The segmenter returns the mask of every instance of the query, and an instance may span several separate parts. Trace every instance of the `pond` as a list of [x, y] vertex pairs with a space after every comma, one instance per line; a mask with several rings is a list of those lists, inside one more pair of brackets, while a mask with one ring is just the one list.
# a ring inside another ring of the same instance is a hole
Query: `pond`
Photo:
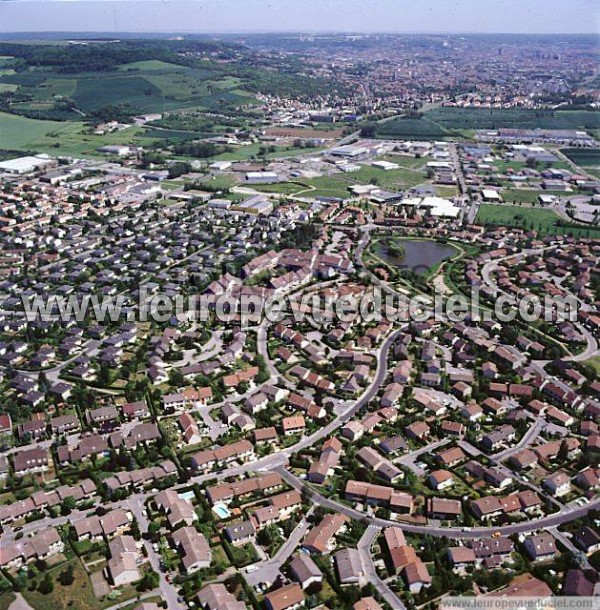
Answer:
[[[458, 252], [455, 248], [449, 245], [427, 240], [396, 239], [394, 240], [383, 240], [375, 246], [375, 254], [390, 265], [409, 269], [419, 275], [425, 274], [430, 268], [449, 258], [453, 257]], [[403, 253], [396, 253], [392, 247], [391, 251], [387, 249], [391, 245], [403, 248]]]

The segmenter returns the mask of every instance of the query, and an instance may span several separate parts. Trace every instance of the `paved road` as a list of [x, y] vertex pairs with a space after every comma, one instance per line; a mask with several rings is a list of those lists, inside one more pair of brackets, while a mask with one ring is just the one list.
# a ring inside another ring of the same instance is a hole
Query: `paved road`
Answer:
[[363, 568], [368, 581], [373, 585], [378, 593], [390, 606], [394, 610], [406, 610], [405, 606], [395, 594], [379, 576], [376, 570], [372, 557], [371, 550], [373, 543], [381, 531], [381, 528], [373, 525], [369, 525], [358, 543], [357, 547]]
[[[559, 245], [552, 245], [541, 248], [533, 249], [526, 249], [519, 252], [486, 263], [481, 269], [481, 277], [483, 281], [487, 286], [501, 294], [506, 295], [511, 303], [516, 303], [516, 297], [500, 289], [492, 275], [498, 268], [500, 263], [520, 254], [527, 256], [539, 255], [549, 250], [556, 249]], [[587, 360], [599, 353], [600, 347], [597, 339], [591, 332], [578, 322], [573, 322], [573, 325], [584, 338], [586, 342], [586, 349], [582, 352], [576, 355], [569, 354], [562, 359], [577, 362]], [[576, 296], [567, 291], [577, 302], [582, 311], [590, 311], [591, 307]]]
[[[165, 573], [160, 570], [161, 557], [159, 553], [154, 550], [152, 544], [146, 540], [142, 540], [148, 555], [148, 559], [154, 571], [158, 573], [160, 578], [160, 586], [161, 596], [167, 603], [169, 610], [185, 610], [186, 606], [180, 603], [178, 600], [179, 595], [176, 587], [167, 581]], [[138, 523], [140, 531], [144, 532], [148, 531], [149, 521], [144, 513], [144, 497], [136, 496], [127, 499], [123, 502], [124, 506], [132, 512]]]
[[560, 541], [574, 554], [582, 568], [587, 569], [591, 569], [592, 567], [587, 557], [583, 551], [574, 545], [569, 537], [568, 537], [562, 532], [561, 532], [556, 528], [549, 528], [550, 533], [554, 536], [554, 538]]
[[264, 583], [272, 584], [281, 574], [281, 568], [298, 546], [308, 531], [309, 525], [305, 518], [303, 518], [285, 542], [273, 557], [268, 561], [252, 564], [256, 569], [248, 573], [246, 567], [242, 572], [244, 578], [250, 586], [255, 587], [259, 584]]
[[416, 463], [421, 455], [431, 452], [449, 443], [451, 439], [446, 438], [423, 447], [404, 455], [398, 459], [394, 460], [394, 464], [400, 464], [411, 469], [417, 476], [422, 477], [426, 475], [426, 471], [416, 465]]
[[593, 500], [583, 507], [563, 507], [560, 512], [537, 519], [511, 525], [492, 527], [474, 527], [469, 529], [458, 527], [442, 527], [430, 525], [420, 525], [410, 524], [400, 521], [393, 521], [370, 516], [365, 513], [325, 497], [316, 492], [303, 481], [281, 466], [275, 469], [286, 482], [299, 491], [306, 490], [313, 503], [343, 514], [351, 518], [381, 527], [398, 527], [409, 533], [439, 537], [447, 537], [453, 539], [475, 539], [489, 537], [496, 531], [505, 536], [521, 533], [526, 533], [558, 526], [562, 524], [584, 516], [592, 510], [600, 510], [600, 497]]
[[493, 455], [494, 461], [501, 461], [513, 455], [531, 444], [537, 437], [544, 427], [545, 423], [543, 419], [537, 418], [533, 424], [528, 430], [518, 444], [503, 451]]

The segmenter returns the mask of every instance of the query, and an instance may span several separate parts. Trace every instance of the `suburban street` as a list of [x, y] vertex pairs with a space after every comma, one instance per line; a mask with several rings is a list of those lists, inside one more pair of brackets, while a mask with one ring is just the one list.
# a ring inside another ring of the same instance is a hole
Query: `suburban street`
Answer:
[[582, 507], [573, 507], [565, 506], [557, 513], [536, 519], [532, 519], [525, 522], [503, 526], [466, 528], [458, 527], [443, 527], [427, 525], [417, 525], [406, 523], [402, 521], [393, 521], [369, 516], [365, 513], [349, 507], [336, 501], [324, 497], [303, 481], [281, 466], [274, 469], [293, 487], [299, 491], [305, 490], [309, 495], [313, 503], [343, 514], [353, 519], [358, 519], [379, 527], [398, 527], [409, 533], [442, 537], [446, 537], [457, 540], [477, 539], [484, 537], [488, 537], [497, 532], [504, 536], [521, 533], [528, 533], [559, 525], [586, 515], [590, 510], [597, 510], [600, 506], [600, 498], [596, 498]]
[[372, 556], [371, 549], [374, 542], [381, 532], [381, 528], [373, 525], [369, 525], [357, 545], [357, 547], [366, 578], [375, 588], [377, 592], [390, 606], [394, 610], [406, 610], [406, 607], [387, 585], [379, 576], [375, 567]]

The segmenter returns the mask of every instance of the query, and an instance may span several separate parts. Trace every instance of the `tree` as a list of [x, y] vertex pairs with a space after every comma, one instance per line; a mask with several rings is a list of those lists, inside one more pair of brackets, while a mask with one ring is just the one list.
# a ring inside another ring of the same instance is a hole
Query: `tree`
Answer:
[[526, 166], [531, 169], [533, 169], [538, 165], [538, 161], [533, 157], [528, 157], [526, 160]]
[[159, 524], [154, 522], [150, 522], [148, 526], [148, 538], [151, 540], [157, 540], [160, 530], [161, 529]]
[[59, 577], [59, 581], [62, 586], [68, 586], [72, 585], [75, 579], [74, 572], [73, 564], [69, 564], [65, 570], [61, 572]]
[[75, 499], [71, 496], [69, 496], [62, 502], [61, 507], [61, 515], [68, 516], [76, 507], [76, 503]]
[[360, 136], [366, 138], [372, 138], [376, 136], [377, 130], [377, 124], [370, 122], [362, 126], [360, 132]]
[[140, 592], [152, 590], [158, 587], [160, 582], [160, 578], [158, 574], [152, 570], [145, 573], [143, 577], [140, 581], [137, 586], [137, 590]]
[[43, 579], [38, 587], [38, 591], [44, 595], [47, 595], [53, 592], [54, 588], [54, 583], [49, 573], [46, 573]]
[[564, 462], [568, 459], [569, 449], [566, 439], [561, 442], [561, 443], [557, 456], [557, 460], [560, 462]]

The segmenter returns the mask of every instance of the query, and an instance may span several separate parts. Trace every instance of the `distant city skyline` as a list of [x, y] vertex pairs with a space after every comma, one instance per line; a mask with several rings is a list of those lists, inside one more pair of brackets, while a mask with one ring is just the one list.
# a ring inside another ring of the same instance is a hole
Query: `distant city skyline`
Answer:
[[585, 33], [600, 33], [600, 6], [597, 0], [506, 0], [499, 2], [488, 0], [377, 0], [284, 0], [158, 0], [152, 1], [124, 0], [0, 0], [0, 33], [29, 32], [175, 33], [188, 34], [306, 32], [422, 33], [457, 34], [463, 33], [566, 34]]

